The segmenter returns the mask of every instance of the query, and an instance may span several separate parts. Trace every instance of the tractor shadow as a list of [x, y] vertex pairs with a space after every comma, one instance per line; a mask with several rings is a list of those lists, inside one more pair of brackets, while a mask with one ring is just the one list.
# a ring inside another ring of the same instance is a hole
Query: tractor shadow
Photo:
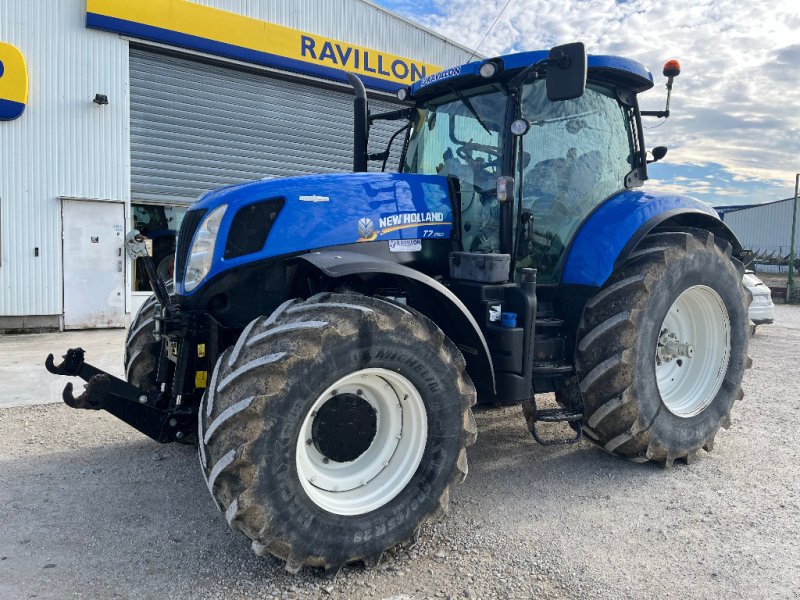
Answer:
[[[488, 527], [501, 522], [507, 524], [508, 518], [501, 514], [527, 515], [534, 519], [551, 517], [558, 520], [572, 514], [580, 522], [582, 510], [602, 504], [624, 503], [635, 507], [637, 495], [646, 495], [666, 504], [672, 501], [675, 487], [697, 480], [703, 471], [714, 467], [706, 454], [697, 465], [688, 466], [677, 461], [672, 469], [666, 469], [653, 463], [638, 464], [610, 455], [585, 439], [575, 444], [550, 446], [538, 445], [529, 432], [519, 406], [501, 408], [476, 408], [475, 415], [478, 428], [478, 440], [468, 451], [469, 473], [467, 480], [452, 493], [457, 512], [459, 503], [477, 505], [477, 518], [484, 518]], [[545, 424], [544, 437], [569, 438], [574, 434], [566, 424]]]
[[[511, 406], [500, 408], [489, 408], [477, 407], [474, 411], [478, 429], [478, 438], [476, 444], [468, 450], [470, 473], [470, 478], [501, 478], [509, 480], [540, 480], [556, 476], [563, 492], [570, 492], [569, 488], [591, 486], [608, 475], [631, 476], [642, 479], [644, 485], [653, 479], [668, 476], [669, 471], [650, 463], [637, 464], [612, 456], [591, 443], [585, 438], [574, 444], [548, 446], [538, 445], [528, 431], [520, 406]], [[574, 437], [574, 432], [565, 424], [544, 423], [539, 425], [543, 437], [561, 439]]]

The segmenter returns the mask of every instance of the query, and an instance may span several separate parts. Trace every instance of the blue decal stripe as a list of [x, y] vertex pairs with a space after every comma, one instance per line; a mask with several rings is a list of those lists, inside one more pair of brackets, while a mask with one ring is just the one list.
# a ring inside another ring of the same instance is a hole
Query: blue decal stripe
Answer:
[[26, 105], [18, 102], [8, 100], [0, 99], [0, 120], [12, 120], [17, 118], [24, 112]]
[[[346, 72], [336, 68], [318, 65], [265, 52], [257, 51], [234, 45], [147, 25], [94, 13], [87, 12], [86, 23], [87, 28], [99, 29], [172, 45], [289, 71], [299, 72], [337, 81], [346, 82]], [[405, 85], [363, 75], [359, 75], [366, 87], [391, 92], [395, 92]]]

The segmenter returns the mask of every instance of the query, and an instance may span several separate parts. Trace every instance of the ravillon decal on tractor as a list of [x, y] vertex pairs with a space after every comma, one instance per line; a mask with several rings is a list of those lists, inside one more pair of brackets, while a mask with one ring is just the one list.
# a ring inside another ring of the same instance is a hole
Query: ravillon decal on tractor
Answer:
[[[128, 250], [144, 265], [155, 293], [134, 318], [126, 343], [126, 382], [88, 366], [80, 349], [70, 350], [60, 366], [48, 357], [50, 372], [84, 377], [88, 388], [77, 399], [68, 385], [63, 398], [72, 407], [107, 410], [157, 441], [195, 443], [209, 491], [231, 527], [249, 537], [256, 552], [281, 557], [291, 572], [310, 565], [335, 571], [353, 560], [375, 565], [388, 548], [414, 540], [423, 522], [446, 511], [451, 487], [467, 475], [466, 449], [477, 439], [471, 406], [519, 404], [535, 440], [546, 444], [575, 442], [583, 437], [623, 459], [668, 465], [711, 449], [718, 429], [726, 426], [747, 365], [749, 297], [742, 285], [741, 244], [710, 207], [689, 197], [642, 192], [648, 164], [665, 156], [666, 148], [645, 149], [642, 117], [667, 117], [676, 61], [665, 65], [668, 93], [665, 111], [640, 111], [637, 96], [653, 87], [652, 74], [638, 62], [614, 56], [587, 56], [582, 44], [475, 61], [422, 80], [397, 94], [407, 106], [385, 114], [370, 114], [361, 80], [349, 77], [355, 91], [354, 172], [278, 179], [228, 187], [205, 194], [187, 213], [178, 236], [174, 282], [161, 281], [141, 235], [129, 235]], [[367, 173], [369, 160], [386, 161], [389, 151], [367, 153], [370, 124], [379, 119], [399, 121], [400, 173]], [[548, 422], [568, 422], [574, 435], [562, 440], [547, 432]], [[560, 409], [540, 409], [536, 396], [554, 391]]]

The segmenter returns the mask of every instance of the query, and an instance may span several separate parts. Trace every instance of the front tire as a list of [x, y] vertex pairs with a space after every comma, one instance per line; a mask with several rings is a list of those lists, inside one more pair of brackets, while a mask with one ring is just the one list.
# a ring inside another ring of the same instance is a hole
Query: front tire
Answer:
[[372, 297], [325, 293], [304, 301], [287, 301], [269, 317], [258, 318], [245, 329], [235, 346], [222, 353], [199, 411], [200, 459], [210, 492], [232, 527], [245, 533], [258, 555], [272, 554], [286, 561], [287, 571], [296, 572], [306, 565], [334, 570], [351, 561], [376, 564], [386, 549], [415, 538], [423, 522], [447, 510], [450, 486], [463, 480], [467, 472], [465, 447], [475, 442], [476, 431], [470, 408], [476, 400], [474, 387], [464, 372], [465, 362], [456, 348], [431, 321], [408, 308]]
[[711, 450], [719, 427], [729, 427], [732, 403], [742, 397], [741, 381], [750, 361], [747, 355], [749, 327], [748, 309], [749, 297], [742, 284], [740, 265], [731, 258], [729, 244], [716, 242], [711, 233], [697, 231], [651, 234], [586, 305], [577, 335], [576, 368], [585, 413], [584, 430], [589, 438], [607, 451], [638, 462], [655, 461], [669, 467], [677, 458], [690, 462], [701, 448]]
[[[142, 305], [131, 322], [126, 338], [124, 361], [126, 380], [133, 385], [148, 391], [157, 391], [160, 387], [156, 381], [158, 362], [161, 350], [161, 342], [156, 342], [153, 335], [155, 330], [155, 318], [162, 309], [154, 293]], [[165, 283], [168, 294], [172, 294], [174, 289], [174, 283], [170, 280]]]

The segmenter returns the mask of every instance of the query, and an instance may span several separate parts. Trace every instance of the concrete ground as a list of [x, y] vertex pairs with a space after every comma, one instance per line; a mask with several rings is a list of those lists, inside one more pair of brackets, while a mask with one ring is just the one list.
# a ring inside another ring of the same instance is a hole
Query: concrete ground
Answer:
[[62, 401], [62, 390], [68, 381], [72, 381], [76, 396], [82, 391], [84, 382], [80, 379], [52, 376], [44, 367], [45, 358], [52, 352], [56, 364], [60, 363], [67, 349], [81, 346], [86, 352], [86, 362], [117, 376], [124, 376], [123, 363], [125, 329], [109, 329], [55, 333], [15, 335], [0, 335], [0, 380], [3, 392], [0, 396], [0, 408], [58, 402]]
[[[281, 598], [371, 598], [385, 600], [420, 600], [424, 598], [597, 598], [601, 599], [692, 598], [790, 599], [800, 597], [800, 450], [798, 446], [800, 307], [778, 305], [775, 325], [760, 327], [750, 346], [754, 364], [744, 382], [745, 398], [734, 407], [731, 429], [720, 433], [713, 453], [703, 453], [692, 466], [677, 465], [671, 470], [625, 462], [605, 454], [586, 443], [570, 447], [538, 447], [526, 432], [518, 407], [478, 411], [479, 438], [469, 452], [470, 477], [452, 493], [451, 511], [442, 522], [424, 527], [419, 544], [409, 551], [393, 551], [376, 570], [351, 565], [333, 581], [310, 569], [295, 577], [286, 573], [280, 561], [255, 557], [244, 538], [228, 529], [205, 488], [193, 447], [153, 443], [107, 413], [71, 410], [62, 404], [0, 408], [0, 599], [131, 598]], [[64, 381], [43, 372], [43, 357], [82, 344], [90, 360], [120, 373], [123, 331], [0, 337], [0, 379], [6, 404], [33, 404], [59, 398]]]

